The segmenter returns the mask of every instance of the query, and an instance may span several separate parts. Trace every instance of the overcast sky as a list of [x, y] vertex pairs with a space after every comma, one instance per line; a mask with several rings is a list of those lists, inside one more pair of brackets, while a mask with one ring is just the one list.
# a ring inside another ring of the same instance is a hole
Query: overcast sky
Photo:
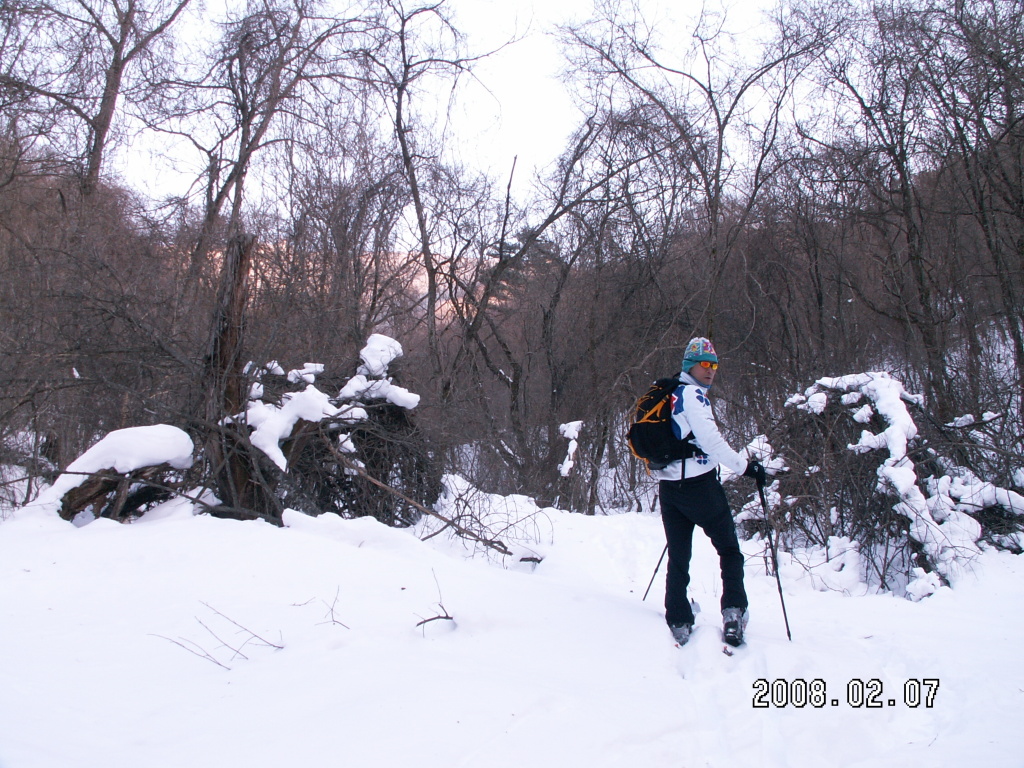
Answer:
[[470, 51], [494, 50], [510, 39], [518, 39], [474, 66], [475, 82], [463, 86], [462, 98], [453, 115], [454, 129], [460, 136], [460, 153], [466, 162], [477, 165], [499, 178], [507, 179], [514, 157], [518, 156], [516, 172], [519, 187], [523, 185], [537, 168], [552, 162], [564, 147], [581, 116], [558, 76], [566, 64], [553, 34], [557, 24], [588, 18], [592, 8], [592, 0], [449, 0], [456, 22], [467, 34]]
[[[478, 83], [463, 84], [461, 98], [452, 115], [452, 134], [459, 138], [455, 156], [504, 182], [512, 167], [513, 158], [517, 157], [515, 189], [524, 192], [533, 173], [553, 162], [565, 147], [568, 138], [583, 117], [559, 77], [567, 65], [555, 35], [557, 25], [591, 18], [593, 0], [448, 0], [458, 27], [467, 34], [470, 52], [494, 50], [513, 37], [519, 39], [475, 65], [474, 73]], [[670, 42], [673, 33], [688, 38], [691, 31], [689, 19], [695, 18], [703, 6], [715, 7], [718, 3], [699, 0], [623, 0], [623, 6], [639, 5], [645, 18]], [[729, 28], [742, 34], [745, 28], [754, 34], [761, 20], [760, 11], [772, 5], [775, 0], [727, 0]], [[674, 33], [668, 32], [676, 21], [681, 25]]]

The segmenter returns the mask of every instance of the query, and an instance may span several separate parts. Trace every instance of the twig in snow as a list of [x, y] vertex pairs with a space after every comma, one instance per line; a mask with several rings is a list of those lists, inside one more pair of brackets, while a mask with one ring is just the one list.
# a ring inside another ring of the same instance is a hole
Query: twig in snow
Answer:
[[442, 611], [446, 612], [442, 615], [437, 615], [429, 618], [423, 619], [416, 624], [416, 628], [434, 621], [443, 620], [454, 621], [454, 617], [448, 615], [443, 606], [438, 605]]
[[[207, 660], [230, 672], [231, 668], [220, 662], [208, 652], [200, 646], [190, 641], [183, 641], [177, 640], [160, 635], [151, 635], [168, 641], [199, 657]], [[185, 644], [187, 642], [199, 649], [197, 650]]]
[[[197, 616], [196, 620], [211, 636], [221, 644], [221, 647], [227, 648], [233, 652], [232, 660], [239, 657], [248, 661], [248, 657], [238, 649], [235, 648], [223, 640], [214, 632], [201, 620]], [[241, 646], [244, 647], [245, 643]]]
[[283, 649], [283, 645], [271, 642], [253, 632], [219, 611], [213, 608], [207, 603], [203, 602], [202, 604], [219, 616], [235, 626], [243, 632], [247, 633], [251, 636], [246, 642], [246, 644], [254, 639], [269, 647], [279, 650]]
[[328, 613], [324, 615], [326, 619], [329, 615], [329, 621], [320, 622], [320, 624], [332, 624], [339, 625], [347, 629], [351, 628], [336, 618], [335, 611], [336, 605], [338, 601], [340, 592], [340, 585], [336, 591], [335, 598], [331, 604], [327, 604], [327, 602], [323, 601], [328, 608]]
[[438, 590], [439, 600], [437, 604], [442, 613], [429, 618], [422, 618], [415, 626], [420, 627], [434, 621], [445, 620], [454, 622], [454, 617], [449, 614], [443, 603], [443, 598], [438, 580], [435, 572], [432, 570], [433, 577]]

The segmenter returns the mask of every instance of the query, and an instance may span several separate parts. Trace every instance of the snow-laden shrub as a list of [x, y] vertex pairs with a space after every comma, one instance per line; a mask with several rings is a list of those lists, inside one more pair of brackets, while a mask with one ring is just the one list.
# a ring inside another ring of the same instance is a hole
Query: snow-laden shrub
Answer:
[[[1021, 517], [1024, 513], [1024, 497], [980, 480], [950, 457], [954, 452], [934, 428], [922, 396], [908, 393], [901, 383], [882, 371], [821, 379], [786, 402], [786, 415], [772, 439], [790, 469], [773, 488], [773, 517], [784, 543], [790, 547], [827, 546], [838, 537], [856, 541], [866, 581], [917, 598], [929, 594], [939, 585], [954, 582], [964, 564], [977, 554], [981, 540], [1020, 547]], [[985, 530], [995, 508], [1000, 509], [1001, 531]]]
[[387, 525], [412, 525], [440, 493], [440, 476], [428, 444], [409, 413], [419, 404], [419, 396], [394, 383], [388, 367], [404, 353], [400, 344], [386, 335], [372, 334], [361, 352], [358, 370], [330, 395], [332, 387], [318, 383], [324, 379], [324, 366], [312, 362], [287, 372], [276, 362], [247, 368], [252, 380], [249, 405], [238, 421], [249, 428], [251, 444], [274, 464], [265, 471], [282, 506], [314, 514], [332, 512], [348, 517], [372, 516]]

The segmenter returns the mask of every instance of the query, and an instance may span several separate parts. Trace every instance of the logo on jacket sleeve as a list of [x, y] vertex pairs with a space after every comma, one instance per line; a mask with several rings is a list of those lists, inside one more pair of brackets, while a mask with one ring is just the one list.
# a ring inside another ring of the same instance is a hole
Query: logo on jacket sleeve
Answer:
[[710, 407], [710, 402], [709, 398], [705, 395], [704, 391], [698, 388], [696, 391], [696, 397], [699, 403], [700, 403], [706, 407]]

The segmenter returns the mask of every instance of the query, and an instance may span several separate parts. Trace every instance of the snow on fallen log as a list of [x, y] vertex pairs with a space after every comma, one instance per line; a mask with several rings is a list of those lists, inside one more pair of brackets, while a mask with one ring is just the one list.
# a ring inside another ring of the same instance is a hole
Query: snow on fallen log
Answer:
[[[103, 482], [116, 486], [119, 481], [111, 479], [110, 475], [128, 476], [141, 470], [165, 466], [170, 469], [183, 470], [192, 466], [194, 446], [190, 436], [181, 429], [165, 424], [131, 427], [110, 432], [67, 466], [50, 487], [43, 490], [35, 500], [26, 505], [23, 509], [48, 513], [59, 513], [67, 520], [92, 498], [104, 495], [111, 490]], [[91, 492], [78, 495], [86, 498], [75, 499], [75, 490], [86, 485], [95, 486]]]

